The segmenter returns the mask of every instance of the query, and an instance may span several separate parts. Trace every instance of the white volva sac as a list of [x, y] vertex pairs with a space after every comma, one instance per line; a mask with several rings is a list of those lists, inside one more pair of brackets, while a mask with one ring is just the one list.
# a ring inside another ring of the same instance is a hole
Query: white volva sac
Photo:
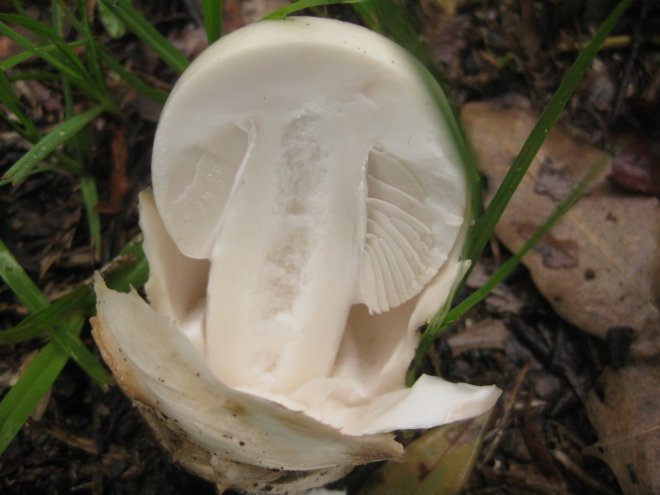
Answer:
[[491, 407], [500, 393], [496, 388], [456, 384], [423, 375], [411, 389], [404, 386], [405, 374], [419, 339], [416, 330], [444, 303], [468, 265], [459, 259], [469, 211], [467, 178], [449, 128], [415, 62], [397, 45], [367, 29], [333, 20], [294, 17], [284, 21], [263, 21], [228, 35], [205, 51], [182, 76], [165, 106], [156, 135], [152, 164], [153, 192], [141, 195], [141, 221], [151, 273], [146, 289], [151, 307], [137, 295], [112, 292], [97, 278], [98, 310], [94, 336], [118, 379], [178, 461], [220, 485], [248, 491], [297, 491], [340, 477], [354, 465], [399, 456], [402, 449], [389, 433], [398, 429], [425, 428], [478, 415]]

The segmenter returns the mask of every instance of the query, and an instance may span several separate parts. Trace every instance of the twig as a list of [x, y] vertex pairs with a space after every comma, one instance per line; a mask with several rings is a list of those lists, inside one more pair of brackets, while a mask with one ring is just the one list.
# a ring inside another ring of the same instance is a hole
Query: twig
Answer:
[[507, 424], [524, 382], [529, 370], [529, 361], [523, 367], [517, 375], [514, 387], [504, 406], [503, 414], [495, 428], [496, 434], [485, 455], [482, 464], [487, 464], [492, 458], [502, 439], [504, 428]]
[[642, 2], [642, 6], [640, 16], [633, 29], [631, 49], [625, 69], [618, 90], [616, 99], [608, 119], [608, 123], [612, 123], [619, 114], [622, 106], [626, 91], [632, 72], [633, 67], [637, 59], [642, 43], [642, 23], [646, 16], [648, 8], [648, 2]]
[[582, 468], [578, 465], [564, 452], [557, 449], [551, 450], [552, 456], [566, 469], [572, 473], [583, 482], [593, 488], [599, 493], [607, 495], [616, 495], [617, 492], [614, 491], [606, 485], [598, 480], [592, 477]]
[[[557, 487], [552, 485], [546, 478], [536, 479], [529, 477], [524, 474], [520, 474], [509, 472], [498, 471], [487, 466], [480, 466], [479, 469], [487, 478], [499, 478], [498, 483], [500, 490], [496, 493], [520, 493], [531, 494], [554, 495], [571, 495], [562, 487]], [[509, 483], [517, 485], [514, 487], [522, 490], [514, 491], [511, 490], [512, 486], [507, 486]], [[510, 489], [504, 491], [502, 490], [504, 486]]]
[[560, 472], [554, 463], [551, 455], [544, 441], [541, 430], [530, 415], [530, 401], [528, 397], [523, 418], [523, 437], [528, 450], [532, 456], [536, 465], [538, 466], [543, 474], [554, 480], [560, 481], [564, 484], [563, 478]]

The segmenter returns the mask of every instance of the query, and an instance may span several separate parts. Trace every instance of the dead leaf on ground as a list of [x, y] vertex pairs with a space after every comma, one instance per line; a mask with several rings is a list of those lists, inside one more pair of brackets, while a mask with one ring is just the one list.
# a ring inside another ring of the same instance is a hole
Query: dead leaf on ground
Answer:
[[624, 189], [660, 196], [660, 143], [641, 134], [636, 133], [628, 136], [623, 147], [614, 158], [611, 172], [609, 178]]
[[176, 30], [170, 33], [169, 37], [175, 47], [183, 53], [185, 57], [191, 60], [195, 59], [201, 52], [207, 48], [208, 44], [205, 29], [191, 23], [180, 29]]
[[448, 64], [460, 64], [460, 55], [467, 47], [467, 39], [465, 33], [470, 26], [470, 20], [468, 16], [452, 16], [439, 18], [433, 23], [428, 22], [428, 35], [430, 48], [432, 52], [433, 59], [441, 63]]
[[421, 0], [421, 6], [423, 10], [426, 15], [433, 15], [438, 10], [450, 16], [454, 14], [461, 4], [466, 3], [461, 0]]
[[0, 60], [3, 60], [7, 58], [20, 52], [21, 48], [10, 39], [4, 35], [0, 37]]
[[[660, 209], [657, 198], [631, 194], [621, 191], [603, 176], [593, 184], [588, 195], [582, 198], [523, 262], [528, 268], [536, 285], [558, 314], [571, 323], [596, 336], [606, 340], [608, 329], [615, 327], [632, 327], [634, 334], [630, 350], [632, 357], [647, 357], [660, 355], [660, 258], [656, 252], [660, 234]], [[551, 132], [496, 229], [497, 236], [512, 251], [517, 251], [536, 227], [542, 224], [557, 204], [584, 175], [589, 168], [605, 155], [592, 146], [579, 143], [562, 130], [556, 129]], [[479, 102], [466, 105], [462, 114], [463, 123], [481, 169], [488, 179], [488, 200], [493, 194], [538, 118], [526, 101], [515, 97], [492, 102]]]
[[401, 461], [387, 462], [370, 476], [360, 491], [360, 495], [376, 495], [385, 493], [392, 495], [424, 494], [429, 495], [458, 495], [462, 490], [469, 477], [480, 449], [484, 433], [489, 421], [490, 413], [478, 417], [457, 423], [446, 425], [430, 430], [408, 446]]
[[660, 362], [648, 360], [635, 363], [617, 370], [606, 368], [599, 380], [600, 388], [594, 388], [586, 402], [588, 416], [598, 433], [599, 441], [587, 450], [589, 454], [598, 456], [610, 465], [626, 495], [643, 495], [660, 493], [660, 414]]
[[223, 32], [228, 33], [247, 25], [258, 21], [267, 15], [276, 10], [289, 4], [288, 0], [225, 0], [224, 5]]
[[128, 150], [126, 142], [126, 133], [124, 129], [113, 127], [114, 135], [111, 143], [112, 159], [112, 170], [110, 178], [110, 197], [107, 201], [101, 202], [97, 205], [97, 211], [106, 214], [115, 214], [120, 211], [124, 198], [130, 187], [127, 175]]

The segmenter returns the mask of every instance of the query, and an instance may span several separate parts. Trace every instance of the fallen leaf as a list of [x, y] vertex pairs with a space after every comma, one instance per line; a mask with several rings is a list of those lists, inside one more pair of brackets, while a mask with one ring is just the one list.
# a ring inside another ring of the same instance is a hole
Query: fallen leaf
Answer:
[[422, 8], [425, 14], [428, 15], [436, 10], [440, 10], [450, 16], [454, 14], [461, 4], [466, 3], [461, 0], [422, 0], [421, 3]]
[[[562, 218], [547, 237], [523, 260], [539, 290], [562, 318], [596, 336], [606, 340], [608, 330], [614, 327], [630, 327], [634, 331], [629, 353], [632, 357], [657, 356], [660, 352], [660, 313], [658, 309], [660, 297], [660, 258], [657, 254], [657, 242], [660, 237], [660, 211], [658, 198], [626, 194], [603, 177], [592, 184], [589, 193]], [[497, 237], [512, 251], [517, 251], [536, 227], [542, 224], [557, 204], [584, 175], [591, 166], [605, 156], [600, 150], [576, 141], [563, 130], [556, 129], [551, 132], [507, 209], [496, 230]], [[488, 200], [492, 197], [539, 116], [531, 111], [527, 102], [514, 96], [499, 101], [471, 103], [465, 106], [462, 115], [465, 128], [481, 169], [488, 181]]]
[[174, 46], [184, 54], [187, 59], [195, 59], [201, 52], [207, 48], [208, 44], [205, 31], [202, 27], [198, 27], [191, 23], [181, 29], [173, 31], [169, 36]]
[[289, 4], [288, 0], [225, 0], [223, 8], [224, 12], [223, 27], [223, 32], [228, 33], [244, 26], [258, 21], [270, 13]]
[[157, 102], [141, 93], [134, 90], [130, 90], [130, 97], [125, 98], [125, 101], [129, 101], [129, 98], [133, 100], [137, 112], [140, 117], [145, 120], [152, 123], [157, 123], [163, 108], [163, 104]]
[[9, 38], [3, 35], [4, 36], [0, 36], [0, 60], [3, 60], [21, 51], [21, 48], [17, 45]]
[[480, 449], [484, 433], [491, 413], [468, 420], [443, 426], [430, 430], [408, 446], [401, 460], [394, 462], [387, 462], [369, 477], [360, 491], [360, 495], [377, 495], [385, 493], [389, 495], [459, 495], [469, 477]]
[[116, 128], [114, 134], [111, 145], [112, 157], [112, 171], [110, 177], [110, 197], [107, 201], [101, 202], [97, 205], [97, 212], [107, 214], [115, 214], [120, 211], [125, 196], [130, 186], [127, 177], [127, 169], [128, 151], [126, 143], [126, 134], [124, 129]]
[[623, 147], [616, 155], [613, 160], [612, 169], [609, 178], [623, 188], [648, 194], [660, 195], [660, 144], [655, 140], [650, 139], [640, 134], [633, 134], [628, 136]]
[[55, 94], [49, 89], [37, 80], [25, 80], [23, 81], [18, 81], [13, 85], [17, 95], [27, 100], [33, 120], [41, 120], [44, 115], [44, 111], [48, 113], [56, 113], [62, 111], [63, 107], [59, 95]]
[[449, 64], [456, 60], [458, 64], [460, 55], [467, 47], [467, 39], [465, 34], [470, 25], [470, 20], [468, 16], [452, 16], [452, 17], [440, 19], [433, 24], [429, 25], [429, 44], [434, 60], [442, 63]]
[[588, 416], [598, 433], [599, 441], [587, 449], [586, 453], [600, 457], [611, 467], [617, 478], [625, 495], [643, 495], [660, 493], [660, 414], [660, 363], [657, 359], [641, 361], [619, 369], [606, 368], [600, 378], [598, 386], [588, 396], [586, 404]]
[[545, 160], [541, 165], [538, 180], [535, 184], [534, 189], [534, 193], [547, 195], [556, 201], [560, 201], [570, 193], [575, 188], [578, 183], [569, 176], [554, 167], [551, 160]]
[[[579, 246], [575, 241], [569, 240], [564, 241], [556, 238], [549, 234], [535, 245], [534, 250], [541, 255], [545, 267], [550, 269], [571, 268], [577, 265], [577, 257]], [[518, 234], [525, 240], [532, 236], [534, 232], [539, 226], [531, 223], [523, 223], [517, 226]]]

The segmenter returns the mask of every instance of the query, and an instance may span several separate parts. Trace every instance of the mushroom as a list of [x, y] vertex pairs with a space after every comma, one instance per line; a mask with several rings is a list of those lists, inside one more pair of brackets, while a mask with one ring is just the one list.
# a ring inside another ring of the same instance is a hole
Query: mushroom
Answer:
[[97, 276], [98, 311], [93, 332], [107, 364], [176, 460], [222, 487], [278, 493], [307, 489], [341, 477], [355, 465], [399, 456], [403, 450], [390, 433], [398, 429], [426, 428], [479, 415], [493, 406], [500, 393], [497, 388], [452, 383], [423, 374], [411, 388], [405, 388], [405, 374], [418, 342], [418, 329], [447, 301], [469, 264], [459, 258], [470, 214], [468, 178], [450, 128], [416, 62], [400, 46], [365, 28], [334, 20], [300, 17], [279, 21], [261, 21], [226, 36], [207, 49], [185, 72], [169, 97], [157, 128], [152, 161], [153, 192], [141, 193], [141, 225], [151, 272], [146, 288], [150, 306], [135, 293], [122, 294], [109, 290]]

